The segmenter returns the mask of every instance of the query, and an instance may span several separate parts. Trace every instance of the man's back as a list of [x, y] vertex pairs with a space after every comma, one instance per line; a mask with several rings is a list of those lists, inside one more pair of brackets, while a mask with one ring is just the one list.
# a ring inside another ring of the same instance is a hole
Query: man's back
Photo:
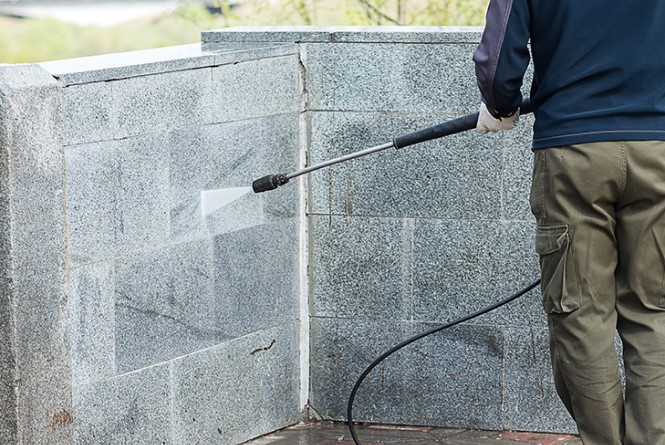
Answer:
[[497, 27], [493, 34], [503, 38], [482, 41], [474, 57], [479, 69], [479, 82], [484, 96], [491, 95], [497, 110], [513, 107], [520, 102], [515, 90], [520, 88], [515, 79], [521, 78], [527, 60], [526, 43], [530, 37], [535, 70], [532, 100], [536, 108], [536, 125], [534, 129], [534, 149], [568, 144], [610, 140], [642, 140], [665, 139], [665, 2], [658, 0], [627, 1], [579, 0], [514, 0], [489, 8], [487, 25]]

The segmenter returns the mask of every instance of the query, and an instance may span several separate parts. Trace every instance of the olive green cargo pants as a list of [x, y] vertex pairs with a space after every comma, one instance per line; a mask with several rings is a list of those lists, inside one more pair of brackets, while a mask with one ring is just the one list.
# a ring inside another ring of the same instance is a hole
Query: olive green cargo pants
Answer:
[[[592, 143], [536, 151], [530, 205], [537, 222], [536, 247], [541, 263], [543, 304], [548, 316], [551, 352], [555, 383], [560, 397], [574, 419], [585, 445], [665, 445], [665, 141], [627, 141]], [[626, 381], [625, 396], [622, 391], [614, 340], [616, 330], [622, 339]]]

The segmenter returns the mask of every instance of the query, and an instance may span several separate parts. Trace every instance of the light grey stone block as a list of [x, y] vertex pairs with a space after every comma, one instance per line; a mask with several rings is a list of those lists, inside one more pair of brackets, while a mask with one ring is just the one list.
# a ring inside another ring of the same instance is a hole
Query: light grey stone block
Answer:
[[[473, 132], [450, 136], [399, 150], [392, 149], [340, 164], [311, 174], [311, 211], [316, 214], [373, 215], [403, 217], [497, 219], [501, 212], [501, 194], [502, 150], [491, 138], [481, 138]], [[371, 120], [363, 113], [314, 113], [311, 118], [312, 136], [310, 162], [315, 163], [389, 142], [395, 137], [448, 120], [442, 116], [416, 116], [408, 117], [380, 114], [373, 115]]]
[[115, 249], [116, 237], [117, 190], [119, 186], [118, 142], [103, 142], [94, 144], [70, 147], [65, 150], [65, 155], [67, 182], [67, 206], [69, 254], [74, 263], [78, 263], [111, 257]]
[[74, 386], [110, 377], [116, 374], [115, 357], [115, 325], [114, 302], [115, 298], [114, 277], [114, 271], [112, 263], [96, 263], [92, 265], [70, 270], [67, 301], [69, 313], [69, 330], [71, 347], [72, 367], [72, 382]]
[[[17, 429], [16, 395], [14, 386], [15, 376], [17, 371], [15, 360], [16, 353], [13, 342], [15, 329], [15, 324], [11, 313], [16, 310], [13, 299], [11, 243], [11, 218], [9, 172], [9, 147], [0, 142], [0, 294], [1, 298], [0, 303], [0, 412], [4, 413], [0, 418], [0, 443], [15, 444]], [[7, 140], [7, 125], [0, 125], [0, 141]], [[0, 123], [4, 123], [5, 115], [1, 110], [5, 103], [0, 95]]]
[[[247, 228], [255, 225], [295, 216], [298, 208], [297, 186], [296, 181], [272, 192], [256, 194], [249, 190], [251, 183], [263, 175], [290, 172], [296, 170], [299, 150], [299, 120], [296, 114], [282, 115], [173, 132], [169, 136], [171, 181], [171, 235], [176, 241], [190, 240]], [[246, 195], [210, 214], [204, 219], [201, 210], [201, 190], [221, 190], [248, 186]]]
[[287, 323], [294, 323], [298, 315], [299, 228], [297, 219], [290, 219], [279, 223], [265, 224], [215, 237], [214, 242], [216, 311], [219, 330], [229, 337], [237, 337], [275, 325]]
[[15, 392], [16, 409], [2, 428], [10, 427], [9, 436], [14, 422], [24, 444], [67, 444], [72, 431], [71, 418], [71, 374], [64, 289], [65, 280], [64, 265], [65, 238], [64, 219], [64, 165], [62, 145], [62, 93], [58, 84], [45, 70], [33, 65], [11, 66], [0, 66], [0, 147], [3, 184], [8, 188], [0, 193], [11, 196], [10, 214], [3, 227], [10, 229], [11, 255], [0, 262], [10, 273], [3, 272], [4, 279], [11, 278], [10, 294], [5, 296], [12, 307], [14, 358], [20, 369], [21, 390]]
[[174, 445], [182, 443], [172, 440], [170, 373], [169, 364], [159, 366], [149, 367], [136, 372], [88, 385], [77, 386], [74, 391], [74, 415], [76, 426], [73, 443], [77, 445], [119, 445], [123, 444], [144, 445]]
[[[539, 278], [539, 271], [535, 255], [527, 253], [523, 224], [496, 221], [430, 220], [416, 220], [414, 235], [414, 316], [416, 320], [448, 322], [477, 311], [509, 296]], [[495, 324], [544, 325], [544, 316], [537, 289], [516, 302], [470, 323]]]
[[71, 259], [79, 264], [166, 245], [170, 236], [169, 207], [169, 166], [168, 149], [165, 135], [157, 135], [69, 147], [66, 152], [67, 174], [67, 193], [68, 233]]
[[445, 45], [409, 45], [404, 48], [404, 70], [403, 110], [407, 112], [424, 113], [436, 113], [465, 114], [477, 112], [480, 104], [480, 94], [477, 87], [472, 55], [477, 45], [473, 44]]
[[233, 340], [173, 362], [172, 369], [175, 444], [205, 445], [213, 443], [236, 444], [294, 423], [300, 419], [299, 394], [298, 338], [296, 324], [290, 323], [264, 330]]
[[202, 32], [202, 42], [207, 43], [236, 42], [294, 42], [311, 43], [334, 42], [354, 43], [358, 42], [367, 43], [383, 43], [387, 42], [404, 43], [474, 43], [480, 40], [482, 29], [478, 27], [470, 27], [402, 26], [289, 26], [261, 27], [243, 26]]
[[144, 137], [127, 139], [120, 142], [118, 146], [119, 176], [116, 198], [116, 252], [124, 254], [136, 251], [143, 251], [168, 244], [170, 231], [169, 210], [169, 154], [166, 135], [158, 134]]
[[505, 384], [503, 395], [504, 401], [504, 423], [503, 428], [514, 430], [563, 432], [576, 433], [575, 424], [557, 395], [554, 385], [550, 363], [548, 335], [546, 328], [538, 327], [529, 327], [519, 328], [504, 328], [507, 345], [506, 349]]
[[[11, 292], [11, 283], [5, 278], [0, 278], [0, 293], [3, 297], [0, 307], [0, 410], [3, 414], [0, 418], [0, 443], [7, 444], [16, 444], [17, 428], [16, 396], [14, 385], [16, 370], [16, 364], [14, 358], [15, 351], [12, 344], [13, 324], [10, 313], [11, 305], [8, 297]], [[4, 254], [3, 259], [2, 273], [4, 273]]]
[[328, 69], [332, 71], [335, 81], [327, 92], [333, 96], [333, 110], [356, 111], [401, 111], [403, 98], [402, 86], [404, 78], [405, 50], [402, 45], [380, 44], [372, 45], [347, 44], [332, 46], [331, 62]]
[[114, 131], [115, 139], [195, 125], [207, 124], [213, 122], [212, 79], [212, 71], [208, 68], [168, 73], [120, 80], [112, 82], [113, 102], [113, 111], [118, 126]]
[[192, 44], [144, 50], [46, 62], [39, 64], [66, 86], [123, 79], [171, 72], [191, 70], [213, 66], [236, 63], [240, 61], [255, 60], [297, 53], [296, 45], [276, 42], [263, 43], [251, 42], [227, 42], [220, 44]]
[[312, 299], [311, 308], [313, 317], [359, 317], [375, 319], [411, 319], [413, 315], [413, 239], [414, 221], [389, 218], [337, 217], [314, 216], [309, 219], [312, 243], [310, 247]]
[[327, 44], [306, 44], [304, 58], [306, 70], [308, 101], [311, 110], [370, 111], [396, 111], [422, 113], [468, 113], [477, 111], [480, 101], [479, 93], [475, 83], [474, 67], [471, 58], [476, 44], [443, 45], [365, 44]]
[[[361, 421], [424, 425], [445, 425], [452, 427], [498, 429], [501, 417], [501, 373], [504, 339], [500, 331], [490, 326], [461, 326], [441, 332], [411, 345], [394, 354], [370, 373], [358, 392], [354, 405], [354, 420]], [[406, 338], [429, 329], [430, 325], [403, 323], [380, 320], [314, 318], [312, 325], [312, 361], [311, 374], [312, 390], [311, 401], [314, 409], [326, 417], [340, 420], [345, 418], [345, 405], [354, 383], [363, 370], [379, 355]]]
[[95, 83], [68, 87], [63, 89], [63, 145], [69, 145], [113, 139], [115, 129], [118, 125], [114, 121], [112, 83], [106, 82]]
[[215, 327], [215, 304], [212, 293], [213, 279], [211, 244], [205, 240], [175, 246], [145, 254], [129, 257], [116, 262], [115, 284], [116, 358], [118, 372], [126, 372], [178, 357], [214, 345], [223, 338]]
[[166, 244], [169, 238], [169, 160], [165, 137], [160, 135], [134, 138], [69, 147], [66, 152], [67, 172], [67, 197], [68, 231], [72, 260], [77, 263], [109, 258]]
[[336, 80], [334, 67], [335, 61], [335, 53], [337, 45], [333, 43], [311, 43], [306, 45], [301, 45], [300, 55], [304, 70], [306, 101], [306, 107], [307, 111], [325, 110], [333, 110], [335, 106], [335, 98], [333, 93], [335, 88]]
[[217, 122], [226, 122], [285, 113], [297, 113], [300, 109], [300, 95], [301, 89], [299, 60], [297, 56], [287, 56], [255, 61], [251, 61], [217, 67], [212, 69], [212, 104]]

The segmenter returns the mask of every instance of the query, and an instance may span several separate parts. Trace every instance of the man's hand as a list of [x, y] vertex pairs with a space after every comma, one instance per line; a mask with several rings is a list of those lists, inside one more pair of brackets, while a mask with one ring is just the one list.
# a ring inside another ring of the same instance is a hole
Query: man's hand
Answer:
[[485, 134], [489, 132], [496, 132], [514, 129], [519, 119], [519, 109], [516, 113], [509, 117], [503, 117], [498, 119], [492, 116], [485, 104], [486, 103], [481, 102], [478, 121], [477, 123], [476, 130], [481, 134]]

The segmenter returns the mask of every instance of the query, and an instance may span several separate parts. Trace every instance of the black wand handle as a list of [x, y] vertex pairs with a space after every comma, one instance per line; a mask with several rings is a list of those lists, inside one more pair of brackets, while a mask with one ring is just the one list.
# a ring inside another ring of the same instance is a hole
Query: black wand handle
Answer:
[[[412, 145], [450, 135], [470, 130], [475, 128], [480, 114], [477, 111], [476, 113], [464, 116], [433, 126], [409, 133], [405, 135], [399, 136], [393, 139], [393, 144], [395, 148], [400, 149]], [[520, 115], [524, 115], [533, 112], [532, 106], [529, 99], [525, 99], [520, 108]]]

